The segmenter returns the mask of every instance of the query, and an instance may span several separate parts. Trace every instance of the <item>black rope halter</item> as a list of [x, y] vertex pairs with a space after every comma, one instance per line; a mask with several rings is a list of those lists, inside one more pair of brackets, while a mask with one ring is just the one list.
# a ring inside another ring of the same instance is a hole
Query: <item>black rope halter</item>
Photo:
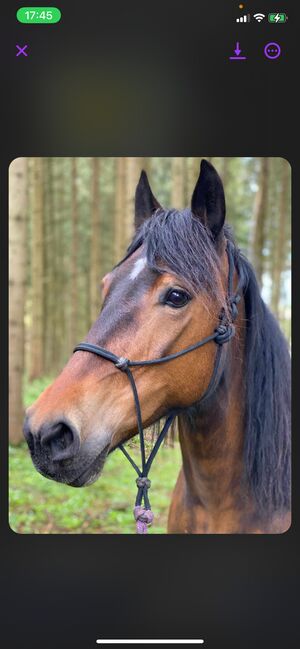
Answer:
[[153, 461], [174, 419], [181, 409], [173, 409], [168, 415], [164, 425], [147, 459], [146, 459], [144, 435], [140, 403], [135, 380], [130, 368], [157, 365], [171, 361], [197, 349], [212, 341], [218, 345], [214, 366], [209, 384], [205, 392], [200, 399], [201, 403], [208, 398], [215, 390], [220, 379], [219, 372], [223, 344], [228, 342], [235, 334], [235, 328], [233, 323], [238, 314], [237, 305], [241, 298], [239, 291], [241, 287], [241, 276], [239, 280], [237, 290], [233, 295], [233, 282], [235, 266], [234, 257], [234, 248], [232, 243], [228, 241], [226, 250], [228, 257], [229, 268], [228, 275], [228, 291], [227, 295], [228, 309], [231, 319], [230, 323], [223, 307], [220, 313], [219, 318], [219, 324], [212, 334], [178, 352], [159, 358], [148, 360], [132, 361], [124, 357], [119, 357], [112, 352], [99, 346], [89, 343], [80, 343], [74, 348], [74, 352], [79, 351], [84, 351], [92, 353], [114, 363], [115, 367], [127, 375], [132, 389], [136, 413], [141, 455], [141, 470], [121, 443], [119, 447], [134, 469], [137, 474], [136, 484], [138, 489], [135, 503], [134, 514], [137, 524], [137, 533], [147, 533], [147, 526], [151, 524], [153, 519], [148, 493], [151, 483], [148, 477]]

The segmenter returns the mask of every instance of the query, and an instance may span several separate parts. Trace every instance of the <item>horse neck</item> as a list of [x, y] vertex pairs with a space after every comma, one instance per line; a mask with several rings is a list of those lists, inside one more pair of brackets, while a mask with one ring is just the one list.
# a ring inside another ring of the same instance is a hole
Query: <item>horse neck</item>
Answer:
[[241, 335], [237, 335], [231, 342], [228, 350], [224, 375], [217, 389], [207, 403], [194, 408], [190, 412], [179, 417], [179, 435], [183, 460], [183, 470], [187, 494], [192, 502], [197, 503], [215, 516], [220, 512], [230, 509], [238, 508], [242, 497], [245, 498], [242, 475], [243, 471], [243, 451], [244, 433], [243, 429], [244, 413], [244, 401], [242, 393], [243, 377], [243, 364], [240, 360], [243, 356], [244, 343]]
[[[183, 467], [175, 489], [169, 517], [169, 529], [176, 532], [241, 533], [280, 533], [288, 529], [290, 522], [289, 499], [290, 494], [289, 381], [289, 357], [285, 342], [277, 326], [258, 296], [258, 287], [251, 268], [247, 268], [248, 283], [246, 311], [244, 299], [239, 303], [239, 313], [236, 323], [236, 336], [226, 344], [226, 357], [224, 373], [217, 389], [207, 402], [191, 408], [179, 417], [179, 432], [183, 461]], [[255, 327], [250, 340], [246, 322]], [[248, 351], [246, 361], [245, 346], [246, 330]], [[248, 419], [250, 406], [252, 411], [252, 422]], [[255, 334], [255, 350], [252, 342]]]

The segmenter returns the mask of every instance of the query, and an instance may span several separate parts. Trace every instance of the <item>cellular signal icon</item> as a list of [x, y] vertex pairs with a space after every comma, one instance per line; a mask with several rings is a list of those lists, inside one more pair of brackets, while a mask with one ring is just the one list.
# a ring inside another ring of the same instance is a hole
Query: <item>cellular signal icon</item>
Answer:
[[245, 23], [250, 22], [250, 14], [246, 14], [238, 18], [236, 18], [236, 22], [239, 23]]

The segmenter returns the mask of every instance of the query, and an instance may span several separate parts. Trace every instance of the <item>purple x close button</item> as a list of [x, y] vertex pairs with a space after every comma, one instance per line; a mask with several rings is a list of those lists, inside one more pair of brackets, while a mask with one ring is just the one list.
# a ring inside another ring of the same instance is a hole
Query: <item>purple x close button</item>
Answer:
[[17, 50], [16, 57], [20, 57], [18, 56], [22, 55], [26, 57], [29, 55], [24, 51], [27, 49], [28, 45], [20, 46], [17, 44], [16, 46]]

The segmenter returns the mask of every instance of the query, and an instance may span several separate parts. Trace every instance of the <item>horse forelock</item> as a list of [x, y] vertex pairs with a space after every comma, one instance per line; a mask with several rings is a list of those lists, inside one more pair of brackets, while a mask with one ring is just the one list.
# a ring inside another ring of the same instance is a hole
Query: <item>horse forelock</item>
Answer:
[[208, 229], [188, 208], [181, 211], [173, 209], [166, 210], [160, 209], [156, 210], [152, 217], [145, 221], [136, 233], [123, 260], [121, 260], [120, 265], [142, 246], [147, 260], [148, 266], [157, 273], [169, 272], [184, 279], [196, 294], [200, 292], [216, 297], [218, 293], [218, 283], [216, 279], [220, 269], [220, 259], [217, 248]]

